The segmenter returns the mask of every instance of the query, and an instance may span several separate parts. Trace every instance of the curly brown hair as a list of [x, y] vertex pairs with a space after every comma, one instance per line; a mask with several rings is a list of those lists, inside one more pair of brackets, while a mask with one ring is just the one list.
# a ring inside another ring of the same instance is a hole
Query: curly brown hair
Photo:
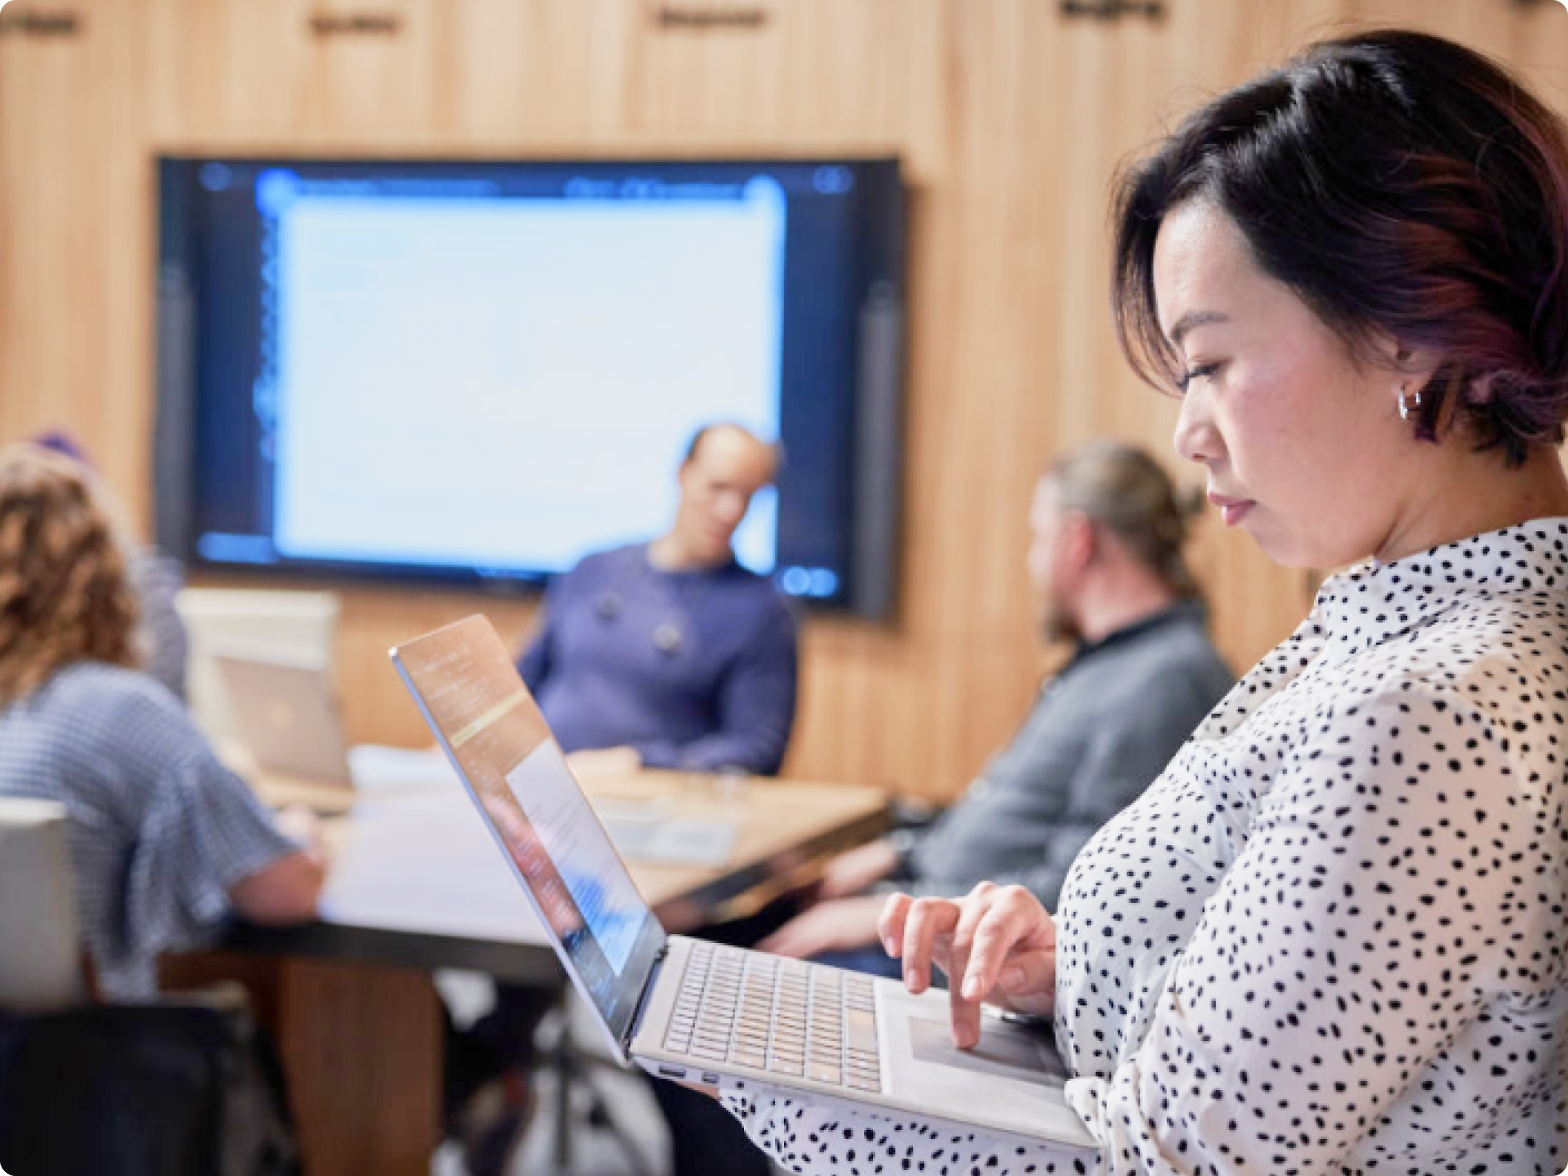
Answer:
[[129, 667], [138, 663], [132, 639], [137, 619], [137, 599], [126, 577], [126, 561], [117, 525], [85, 467], [32, 444], [16, 444], [0, 448], [0, 706], [8, 705], [30, 693], [57, 670], [79, 660], [96, 660]]

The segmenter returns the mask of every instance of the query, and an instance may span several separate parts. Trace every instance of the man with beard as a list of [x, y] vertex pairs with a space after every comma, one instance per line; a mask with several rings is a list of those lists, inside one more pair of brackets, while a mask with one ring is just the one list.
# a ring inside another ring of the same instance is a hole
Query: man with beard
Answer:
[[[1184, 507], [1163, 468], [1141, 450], [1122, 443], [1102, 440], [1063, 456], [1040, 478], [1030, 511], [1029, 573], [1039, 595], [1042, 631], [1046, 640], [1074, 642], [1074, 653], [1062, 669], [1044, 683], [1022, 725], [955, 804], [924, 830], [901, 831], [831, 860], [810, 906], [788, 898], [747, 919], [696, 932], [708, 938], [897, 978], [901, 963], [885, 955], [876, 935], [884, 882], [914, 894], [963, 895], [981, 881], [1022, 884], [1053, 909], [1072, 858], [1097, 830], [1145, 789], [1234, 680], [1209, 640], [1201, 597], [1182, 555], [1189, 515], [1202, 507], [1203, 497]], [[652, 1088], [671, 1129], [673, 1176], [767, 1176], [771, 1165], [731, 1116], [709, 1098], [674, 1084], [654, 1080]]]
[[1043, 685], [1026, 719], [958, 801], [927, 829], [890, 836], [839, 856], [828, 867], [814, 903], [757, 944], [760, 949], [897, 977], [900, 963], [885, 956], [876, 937], [884, 881], [913, 894], [963, 895], [980, 881], [1023, 885], [1051, 910], [1075, 854], [1098, 828], [1138, 796], [1235, 680], [1208, 638], [1201, 596], [1182, 556], [1188, 513], [1163, 469], [1140, 449], [1103, 440], [1068, 454], [1049, 468], [1037, 485], [1030, 514], [1029, 573], [1040, 598], [1044, 636], [1076, 643], [1070, 661]]

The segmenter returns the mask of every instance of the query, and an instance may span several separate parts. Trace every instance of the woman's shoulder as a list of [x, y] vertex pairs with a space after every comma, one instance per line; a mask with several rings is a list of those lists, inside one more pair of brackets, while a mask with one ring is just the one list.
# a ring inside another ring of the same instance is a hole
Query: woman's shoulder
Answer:
[[0, 714], [0, 737], [8, 754], [0, 755], [0, 789], [24, 777], [134, 822], [134, 809], [153, 784], [168, 778], [170, 773], [202, 761], [207, 746], [176, 698], [156, 680], [133, 669], [84, 660], [60, 669], [36, 689]]
[[41, 685], [36, 693], [39, 700], [53, 707], [103, 706], [120, 706], [144, 708], [153, 711], [182, 711], [181, 703], [156, 679], [140, 669], [91, 660], [81, 660], [61, 668]]
[[1507, 666], [1515, 675], [1568, 677], [1568, 659], [1563, 656], [1568, 644], [1568, 588], [1556, 586], [1534, 590], [1499, 594], [1469, 601], [1440, 613], [1410, 633], [1401, 658], [1416, 673], [1445, 683], [1474, 678], [1490, 679]]
[[1568, 727], [1568, 716], [1559, 705], [1543, 706], [1541, 701], [1568, 696], [1568, 597], [1506, 593], [1471, 601], [1433, 616], [1396, 639], [1379, 643], [1343, 664], [1312, 692], [1315, 710], [1326, 721], [1325, 732], [1349, 733], [1364, 726], [1380, 730], [1379, 716], [1404, 716], [1397, 730], [1417, 742], [1467, 728], [1503, 735], [1515, 730]]
[[139, 670], [86, 659], [60, 669], [23, 702], [25, 711], [33, 721], [55, 726], [65, 725], [84, 746], [106, 741], [129, 747], [154, 736], [161, 742], [172, 738], [179, 742], [199, 738], [181, 702], [158, 680]]

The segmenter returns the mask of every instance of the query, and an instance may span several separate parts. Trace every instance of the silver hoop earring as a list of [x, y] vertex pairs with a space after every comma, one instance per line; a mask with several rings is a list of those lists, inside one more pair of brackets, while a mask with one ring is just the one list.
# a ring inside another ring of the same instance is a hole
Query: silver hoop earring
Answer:
[[1422, 396], [1420, 390], [1410, 393], [1402, 385], [1398, 403], [1398, 409], [1401, 420], [1408, 421], [1412, 413], [1420, 409], [1422, 405]]

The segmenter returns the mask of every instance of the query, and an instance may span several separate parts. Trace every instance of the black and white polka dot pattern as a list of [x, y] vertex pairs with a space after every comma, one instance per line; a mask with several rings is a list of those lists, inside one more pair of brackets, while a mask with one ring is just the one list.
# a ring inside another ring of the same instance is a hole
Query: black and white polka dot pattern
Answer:
[[1059, 911], [1058, 1040], [1075, 1075], [1068, 1096], [1102, 1144], [1098, 1154], [1025, 1147], [781, 1099], [725, 1098], [757, 1143], [798, 1173], [925, 1173], [930, 1176], [1054, 1173], [1306, 1174], [1556, 1176], [1568, 1165], [1568, 996], [1562, 947], [1568, 924], [1564, 754], [1568, 752], [1568, 520], [1553, 518], [1475, 537], [1390, 564], [1368, 564], [1327, 582], [1309, 619], [1232, 690], [1144, 795], [1098, 834], [1073, 864]]

